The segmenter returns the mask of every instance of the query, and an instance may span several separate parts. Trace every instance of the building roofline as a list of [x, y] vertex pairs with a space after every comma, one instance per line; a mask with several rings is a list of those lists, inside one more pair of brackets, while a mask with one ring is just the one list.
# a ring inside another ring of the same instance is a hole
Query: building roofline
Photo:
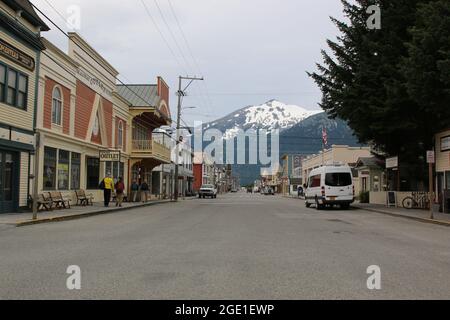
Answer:
[[66, 53], [60, 49], [54, 44], [44, 37], [41, 37], [40, 39], [46, 48], [52, 51], [65, 60], [70, 64], [76, 67], [78, 67], [81, 65], [77, 62]]
[[69, 37], [69, 41], [73, 41], [76, 45], [80, 45], [88, 54], [99, 60], [100, 61], [95, 61], [100, 64], [101, 64], [108, 69], [109, 72], [116, 77], [119, 75], [119, 72], [104, 58], [85, 40], [77, 33], [75, 32], [68, 32]]

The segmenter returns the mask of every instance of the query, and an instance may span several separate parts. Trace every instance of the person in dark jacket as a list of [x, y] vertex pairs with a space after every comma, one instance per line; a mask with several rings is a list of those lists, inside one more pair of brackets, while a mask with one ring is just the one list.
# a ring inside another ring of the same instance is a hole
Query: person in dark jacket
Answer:
[[136, 202], [139, 190], [139, 185], [136, 180], [134, 180], [131, 186], [131, 200], [132, 202]]
[[148, 195], [149, 189], [149, 187], [145, 180], [143, 181], [140, 187], [141, 193], [141, 201], [143, 202], [147, 202]]

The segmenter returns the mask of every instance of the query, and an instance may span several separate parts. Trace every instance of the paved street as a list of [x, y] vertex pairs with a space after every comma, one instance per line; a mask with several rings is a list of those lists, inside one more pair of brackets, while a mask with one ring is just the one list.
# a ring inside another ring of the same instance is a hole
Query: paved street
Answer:
[[[71, 298], [104, 299], [352, 299], [369, 299], [450, 298], [450, 228], [422, 223], [360, 210], [324, 210], [306, 209], [301, 201], [274, 196], [250, 195], [239, 193], [220, 196], [216, 200], [198, 199], [166, 204], [77, 220], [16, 228], [4, 226], [0, 233], [0, 298], [36, 299], [67, 299]], [[380, 265], [382, 274], [382, 290], [371, 291], [366, 288], [366, 268], [371, 265]], [[66, 270], [69, 265], [79, 265], [82, 273], [81, 290], [69, 291], [66, 287]]]

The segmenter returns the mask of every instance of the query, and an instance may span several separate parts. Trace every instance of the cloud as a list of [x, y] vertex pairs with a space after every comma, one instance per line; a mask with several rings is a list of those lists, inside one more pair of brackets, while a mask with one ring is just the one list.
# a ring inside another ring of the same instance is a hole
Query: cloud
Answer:
[[[81, 29], [79, 33], [106, 59], [120, 72], [123, 81], [134, 83], [154, 83], [157, 75], [163, 76], [170, 85], [172, 94], [177, 90], [177, 76], [187, 73], [198, 75], [197, 63], [206, 79], [205, 83], [194, 83], [184, 103], [198, 107], [191, 116], [188, 109], [183, 118], [190, 122], [197, 120], [210, 121], [212, 115], [222, 116], [245, 105], [260, 103], [273, 98], [292, 104], [297, 104], [310, 109], [316, 108], [321, 96], [320, 92], [304, 71], [314, 70], [316, 62], [320, 61], [320, 49], [326, 48], [326, 38], [335, 38], [337, 31], [328, 16], [342, 17], [340, 2], [335, 0], [302, 1], [293, 0], [157, 0], [164, 17], [162, 18], [154, 0], [144, 0], [150, 12], [174, 54], [169, 49], [147, 14], [140, 0], [121, 1], [117, 0], [33, 0], [32, 2], [52, 18], [57, 24], [67, 30], [62, 18], [50, 8], [48, 1], [65, 17], [68, 6], [76, 4], [81, 7]], [[63, 49], [67, 48], [67, 39], [52, 26], [52, 30], [44, 35]], [[195, 58], [194, 62], [178, 28], [177, 19], [183, 30]], [[183, 54], [181, 54], [165, 23], [169, 25]], [[173, 114], [175, 107], [175, 96], [172, 96], [171, 107]], [[176, 12], [176, 19], [170, 10], [169, 1]]]

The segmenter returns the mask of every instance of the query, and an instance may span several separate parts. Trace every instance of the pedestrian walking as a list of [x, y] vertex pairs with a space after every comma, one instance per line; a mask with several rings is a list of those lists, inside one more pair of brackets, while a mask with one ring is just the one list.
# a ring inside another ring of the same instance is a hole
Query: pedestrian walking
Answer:
[[107, 173], [106, 177], [104, 178], [100, 184], [100, 189], [102, 189], [104, 193], [104, 206], [107, 207], [108, 207], [111, 199], [111, 195], [114, 190], [114, 182], [112, 178], [110, 173]]
[[122, 177], [119, 177], [114, 187], [116, 192], [116, 207], [122, 207], [122, 203], [124, 198], [124, 190], [125, 188]]
[[131, 186], [131, 200], [132, 202], [136, 202], [138, 193], [139, 191], [139, 186], [136, 180], [134, 180]]
[[149, 191], [149, 187], [145, 180], [143, 181], [140, 187], [141, 193], [141, 198], [142, 202], [147, 202], [148, 193]]

